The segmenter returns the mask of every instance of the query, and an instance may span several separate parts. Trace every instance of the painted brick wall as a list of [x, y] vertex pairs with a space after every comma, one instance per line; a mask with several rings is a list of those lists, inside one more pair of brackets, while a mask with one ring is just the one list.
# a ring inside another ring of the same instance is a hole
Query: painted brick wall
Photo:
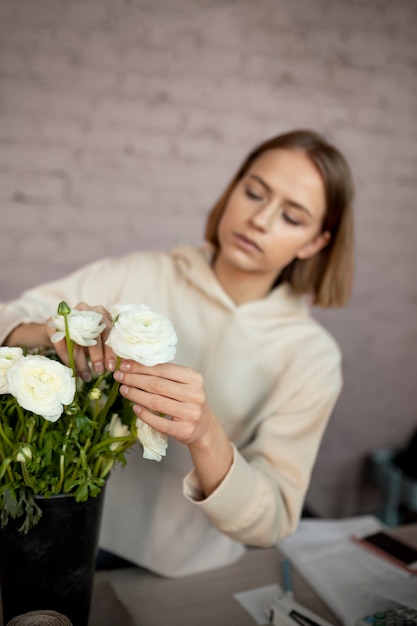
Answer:
[[373, 510], [376, 494], [363, 483], [365, 462], [369, 450], [384, 445], [403, 445], [417, 426], [416, 376], [417, 286], [415, 278], [417, 221], [417, 123], [416, 39], [417, 5], [414, 0], [260, 0], [0, 0], [0, 300], [15, 298], [25, 287], [62, 275], [87, 261], [106, 255], [118, 255], [133, 249], [165, 249], [184, 242], [198, 243], [202, 237], [205, 215], [247, 151], [266, 137], [297, 127], [314, 127], [340, 146], [350, 160], [356, 181], [357, 272], [353, 300], [343, 311], [314, 312], [338, 339], [344, 353], [345, 387], [326, 434], [312, 480], [308, 501], [315, 512], [335, 516]]

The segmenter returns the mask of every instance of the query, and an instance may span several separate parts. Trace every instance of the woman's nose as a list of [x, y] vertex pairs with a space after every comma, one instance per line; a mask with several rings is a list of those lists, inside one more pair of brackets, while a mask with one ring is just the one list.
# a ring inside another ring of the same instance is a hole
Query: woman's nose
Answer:
[[268, 230], [272, 223], [275, 218], [278, 208], [276, 202], [270, 201], [257, 209], [251, 216], [251, 221], [254, 226], [262, 230]]

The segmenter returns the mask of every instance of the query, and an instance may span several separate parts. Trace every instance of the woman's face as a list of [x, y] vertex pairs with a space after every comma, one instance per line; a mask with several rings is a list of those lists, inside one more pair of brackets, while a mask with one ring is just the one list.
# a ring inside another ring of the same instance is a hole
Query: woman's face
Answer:
[[218, 234], [220, 248], [215, 267], [222, 268], [229, 273], [251, 274], [263, 283], [265, 294], [269, 291], [281, 271], [295, 258], [304, 259], [315, 255], [330, 240], [330, 234], [321, 232], [322, 224], [326, 208], [324, 186], [319, 172], [303, 151], [288, 149], [272, 149], [262, 154], [252, 165], [236, 186], [230, 196], [219, 225]]

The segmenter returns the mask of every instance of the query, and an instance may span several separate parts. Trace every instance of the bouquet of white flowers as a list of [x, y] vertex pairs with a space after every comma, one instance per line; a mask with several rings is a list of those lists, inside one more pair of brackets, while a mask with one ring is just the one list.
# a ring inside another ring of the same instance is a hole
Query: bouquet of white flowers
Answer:
[[[92, 346], [105, 327], [101, 322], [102, 316], [97, 312], [72, 310], [65, 302], [61, 302], [51, 322], [56, 331], [52, 339], [53, 343], [66, 338], [70, 368], [62, 364], [53, 350], [30, 353], [22, 347], [0, 347], [0, 526], [5, 526], [10, 518], [22, 518], [21, 530], [26, 533], [39, 519], [41, 512], [34, 499], [35, 494], [47, 497], [57, 494], [69, 494], [79, 502], [98, 495], [115, 463], [126, 463], [125, 452], [139, 441], [143, 445], [143, 457], [160, 461], [165, 454], [168, 440], [135, 416], [130, 403], [118, 393], [119, 386], [110, 372], [94, 376], [88, 383], [77, 377], [73, 355], [74, 345]], [[113, 326], [107, 341], [117, 356], [149, 365], [171, 361], [175, 355], [177, 337], [171, 323], [165, 316], [156, 313], [144, 305], [112, 305], [110, 310], [113, 320]]]

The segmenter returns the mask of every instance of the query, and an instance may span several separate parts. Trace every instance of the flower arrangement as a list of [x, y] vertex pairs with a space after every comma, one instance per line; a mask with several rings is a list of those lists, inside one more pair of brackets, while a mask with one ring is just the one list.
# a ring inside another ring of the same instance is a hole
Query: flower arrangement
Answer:
[[[105, 327], [101, 314], [91, 311], [72, 310], [64, 301], [58, 305], [58, 312], [49, 323], [56, 331], [52, 338], [53, 344], [65, 338], [69, 357], [69, 368], [62, 363], [54, 350], [37, 350], [34, 354], [21, 347], [0, 347], [0, 524], [5, 526], [10, 518], [22, 518], [21, 532], [27, 532], [40, 519], [41, 512], [33, 496], [51, 497], [56, 494], [70, 494], [79, 502], [97, 496], [115, 464], [126, 464], [126, 452], [139, 441], [145, 458], [160, 461], [166, 452], [167, 439], [135, 416], [130, 402], [118, 393], [119, 386], [110, 372], [92, 376], [90, 383], [77, 377], [74, 356], [74, 345], [92, 346]], [[164, 316], [154, 312], [145, 305], [133, 304], [123, 305], [115, 304], [110, 309], [113, 325], [106, 343], [111, 346], [118, 358], [132, 359], [146, 365], [168, 362], [175, 357], [177, 337], [170, 321]]]

